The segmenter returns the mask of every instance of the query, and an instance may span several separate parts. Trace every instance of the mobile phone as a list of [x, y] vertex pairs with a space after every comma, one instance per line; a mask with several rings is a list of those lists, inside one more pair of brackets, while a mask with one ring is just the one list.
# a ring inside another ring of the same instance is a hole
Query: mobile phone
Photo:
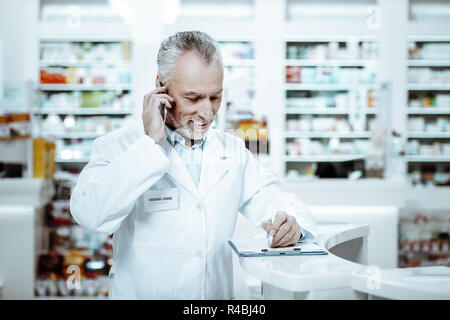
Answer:
[[[167, 115], [167, 109], [165, 105], [161, 103], [160, 108], [161, 115], [163, 119], [163, 123], [167, 122], [166, 121]], [[157, 87], [161, 87], [163, 86], [161, 82], [159, 80], [157, 83]]]

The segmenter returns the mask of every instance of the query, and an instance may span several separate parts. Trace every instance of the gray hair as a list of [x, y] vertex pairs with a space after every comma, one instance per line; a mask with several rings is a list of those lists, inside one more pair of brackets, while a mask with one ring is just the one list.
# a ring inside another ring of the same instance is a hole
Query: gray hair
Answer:
[[192, 51], [196, 53], [204, 60], [207, 65], [209, 65], [218, 61], [222, 63], [222, 56], [220, 47], [217, 41], [207, 34], [200, 31], [186, 31], [182, 32], [178, 32], [164, 40], [161, 44], [158, 53], [157, 59], [158, 69], [158, 73], [163, 83], [166, 84], [171, 80], [173, 69], [178, 60], [184, 52]]

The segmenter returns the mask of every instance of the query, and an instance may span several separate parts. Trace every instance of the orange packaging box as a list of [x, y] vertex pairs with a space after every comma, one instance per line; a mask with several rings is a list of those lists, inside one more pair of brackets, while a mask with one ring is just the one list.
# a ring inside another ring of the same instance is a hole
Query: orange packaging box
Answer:
[[9, 117], [6, 115], [0, 115], [0, 140], [8, 140], [10, 137], [9, 121]]
[[9, 115], [9, 124], [10, 136], [13, 138], [29, 138], [31, 135], [31, 128], [30, 115], [27, 113], [14, 113]]

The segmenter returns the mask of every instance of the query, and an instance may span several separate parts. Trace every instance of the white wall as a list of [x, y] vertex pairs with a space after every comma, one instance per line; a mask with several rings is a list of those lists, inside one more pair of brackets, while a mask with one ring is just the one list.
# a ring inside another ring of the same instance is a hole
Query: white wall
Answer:
[[0, 283], [2, 283], [3, 299], [32, 299], [34, 294], [35, 265], [34, 261], [35, 253], [35, 224], [34, 220], [35, 210], [33, 206], [0, 206]]
[[311, 210], [317, 221], [331, 221], [352, 223], [359, 224], [365, 224], [369, 226], [368, 245], [367, 255], [368, 257], [368, 265], [375, 265], [383, 269], [396, 268], [398, 264], [398, 208], [394, 206], [369, 206], [310, 206]]
[[[389, 96], [386, 104], [380, 106], [382, 123], [387, 134], [386, 137], [389, 137], [389, 133], [393, 130], [397, 132], [406, 132], [406, 122], [407, 88], [406, 84], [407, 74], [407, 45], [406, 41], [408, 20], [408, 0], [379, 0], [381, 12], [380, 45], [380, 80], [389, 85]], [[401, 158], [391, 158], [391, 160], [386, 162], [385, 175], [390, 178], [397, 178], [403, 176], [406, 172], [405, 164]], [[389, 144], [385, 144], [385, 148], [389, 154]], [[407, 140], [403, 135], [403, 141]]]
[[4, 90], [3, 86], [4, 76], [4, 68], [3, 45], [3, 38], [0, 38], [0, 99], [2, 99], [4, 95], [3, 90]]
[[3, 81], [16, 85], [21, 85], [30, 80], [36, 83], [39, 75], [37, 70], [38, 60], [38, 18], [39, 0], [2, 0], [0, 3], [0, 39], [3, 43]]
[[284, 1], [258, 0], [255, 4], [255, 24], [257, 27], [255, 41], [255, 57], [256, 61], [255, 72], [255, 85], [256, 89], [255, 98], [255, 104], [258, 115], [266, 115], [268, 122], [269, 137], [271, 160], [271, 169], [280, 176], [282, 176], [284, 169], [280, 156], [285, 153], [282, 133], [284, 124], [283, 113], [285, 102], [284, 84], [285, 80], [285, 73], [283, 64], [285, 55], [284, 32], [284, 16], [285, 8]]

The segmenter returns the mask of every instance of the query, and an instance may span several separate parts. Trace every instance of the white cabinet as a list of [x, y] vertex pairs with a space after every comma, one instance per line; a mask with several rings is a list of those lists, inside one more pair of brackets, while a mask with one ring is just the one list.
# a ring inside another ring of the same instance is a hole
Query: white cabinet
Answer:
[[43, 212], [43, 205], [49, 201], [53, 194], [52, 184], [48, 181], [33, 179], [0, 179], [0, 244], [0, 282], [2, 285], [2, 298], [7, 299], [32, 299], [34, 295], [35, 271], [35, 254], [45, 247], [45, 242]]

